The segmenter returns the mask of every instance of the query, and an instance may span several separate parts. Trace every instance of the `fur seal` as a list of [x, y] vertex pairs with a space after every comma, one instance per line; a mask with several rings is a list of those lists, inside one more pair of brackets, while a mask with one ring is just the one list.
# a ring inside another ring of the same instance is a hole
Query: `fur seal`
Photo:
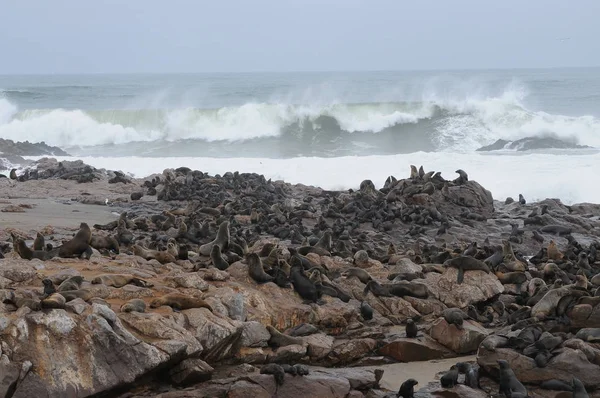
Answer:
[[52, 294], [56, 293], [56, 289], [51, 279], [47, 278], [46, 278], [42, 280], [42, 282], [44, 287], [43, 292], [43, 297], [47, 297]]
[[15, 180], [19, 179], [18, 178], [16, 171], [18, 169], [14, 168], [12, 169], [11, 170], [9, 175], [10, 179]]
[[[263, 267], [262, 262], [258, 254], [254, 253], [251, 253], [246, 256], [246, 261], [248, 265], [248, 274], [253, 280], [259, 284], [267, 283], [268, 282], [272, 282], [274, 278], [266, 273]], [[213, 246], [218, 248], [218, 245]]]
[[223, 258], [221, 252], [221, 248], [218, 244], [214, 244], [211, 249], [210, 256], [212, 262], [214, 267], [216, 268], [223, 271], [227, 269], [229, 267], [229, 263]]
[[34, 241], [33, 246], [33, 250], [36, 251], [43, 251], [45, 248], [45, 241], [44, 236], [40, 233], [38, 232]]
[[217, 234], [214, 240], [208, 243], [200, 246], [198, 253], [204, 256], [209, 256], [212, 250], [212, 246], [217, 244], [221, 247], [221, 251], [226, 252], [228, 249], [230, 238], [229, 221], [225, 221], [220, 224]]
[[463, 328], [463, 323], [464, 319], [468, 319], [469, 318], [461, 309], [457, 308], [448, 308], [443, 311], [442, 314], [443, 317], [447, 323], [455, 325], [457, 329], [462, 330]]
[[387, 288], [383, 286], [376, 281], [374, 280], [370, 280], [366, 285], [363, 291], [363, 294], [366, 295], [370, 292], [375, 296], [378, 297], [392, 297], [392, 295]]
[[82, 300], [87, 301], [94, 297], [92, 293], [89, 290], [85, 289], [79, 289], [77, 290], [59, 291], [58, 294], [62, 295], [66, 300], [68, 302], [73, 300], [77, 298], [81, 298]]
[[400, 297], [408, 296], [417, 298], [426, 299], [428, 298], [429, 294], [427, 286], [425, 284], [416, 282], [399, 281], [392, 284], [385, 285], [385, 287], [392, 295]]
[[49, 296], [41, 300], [41, 307], [43, 308], [47, 308], [64, 309], [66, 304], [66, 300], [65, 297], [58, 293], [54, 293]]
[[295, 373], [300, 376], [304, 376], [309, 375], [310, 371], [308, 367], [306, 365], [300, 364], [296, 364], [292, 367], [295, 369]]
[[600, 341], [600, 328], [582, 328], [576, 333], [575, 338], [580, 339], [586, 342], [596, 342]]
[[573, 386], [563, 381], [554, 379], [550, 379], [552, 380], [547, 380], [543, 381], [540, 385], [540, 388], [547, 390], [560, 391], [567, 391], [572, 392], [573, 390]]
[[418, 334], [418, 328], [416, 324], [415, 325], [414, 320], [410, 318], [406, 320], [406, 325], [405, 329], [406, 335], [409, 338], [416, 338]]
[[275, 380], [276, 386], [280, 386], [282, 385], [284, 381], [285, 375], [284, 369], [279, 365], [274, 363], [269, 363], [271, 364], [263, 365], [260, 370], [260, 374], [269, 374], [273, 375]]
[[110, 236], [93, 235], [90, 242], [90, 246], [98, 250], [104, 249], [113, 251], [118, 254], [120, 253], [119, 243], [114, 237]]
[[141, 246], [137, 245], [133, 245], [132, 247], [134, 255], [141, 257], [147, 260], [151, 260], [154, 259], [160, 262], [161, 264], [174, 263], [177, 261], [175, 257], [166, 251], [162, 251], [152, 250], [146, 249]]
[[535, 317], [541, 320], [545, 319], [547, 317], [552, 315], [554, 311], [562, 297], [569, 295], [570, 293], [569, 289], [564, 287], [559, 287], [561, 288], [552, 289], [547, 292], [538, 303], [537, 302], [531, 310], [531, 317]]
[[14, 303], [17, 308], [27, 307], [34, 311], [39, 311], [42, 309], [41, 302], [37, 300], [25, 297], [15, 298]]
[[79, 290], [84, 279], [82, 276], [78, 275], [67, 278], [66, 280], [65, 280], [58, 286], [57, 291], [59, 292], [66, 291]]
[[362, 316], [364, 320], [371, 320], [373, 317], [374, 311], [372, 307], [366, 302], [362, 300], [360, 307], [360, 311]]
[[554, 240], [550, 240], [547, 250], [548, 259], [555, 260], [560, 260], [563, 258], [563, 254], [559, 251], [557, 246]]
[[56, 256], [56, 251], [48, 252], [41, 250], [31, 250], [21, 238], [17, 238], [13, 242], [14, 249], [20, 257], [27, 260], [38, 259], [44, 261], [48, 260]]
[[207, 303], [204, 300], [189, 296], [177, 293], [170, 293], [160, 297], [152, 300], [150, 304], [150, 308], [157, 308], [161, 306], [169, 306], [176, 310], [182, 310], [194, 308], [206, 308], [212, 312], [212, 307]]
[[509, 364], [506, 360], [498, 360], [500, 377], [499, 378], [499, 392], [507, 397], [512, 397], [516, 393], [525, 398], [528, 394], [526, 389], [522, 383], [518, 380], [514, 372], [511, 368]]
[[458, 362], [456, 365], [459, 372], [465, 374], [464, 386], [465, 385], [474, 389], [480, 389], [479, 380], [479, 373], [477, 369], [470, 364], [466, 362]]
[[414, 387], [419, 384], [416, 380], [411, 378], [403, 382], [398, 391], [397, 396], [399, 398], [414, 398]]
[[304, 340], [298, 337], [289, 336], [281, 333], [277, 329], [270, 325], [267, 325], [266, 328], [272, 337], [268, 340], [270, 345], [276, 347], [282, 347], [290, 345], [303, 345]]
[[361, 268], [355, 267], [351, 267], [344, 271], [343, 271], [341, 275], [347, 278], [353, 277], [353, 276], [358, 278], [363, 284], [366, 284], [373, 279], [368, 272]]
[[453, 365], [448, 372], [447, 372], [440, 377], [440, 381], [442, 389], [443, 388], [452, 388], [456, 385], [458, 384], [458, 374], [459, 376], [458, 370], [456, 365]]
[[559, 236], [568, 235], [572, 233], [572, 228], [565, 227], [561, 225], [547, 225], [539, 229], [539, 232], [546, 233], [554, 234]]
[[514, 253], [511, 242], [508, 240], [502, 240], [503, 250], [503, 263], [506, 268], [510, 271], [516, 272], [519, 271], [525, 271], [527, 266], [517, 259]]
[[573, 398], [589, 398], [589, 396], [583, 384], [578, 378], [574, 377], [573, 376], [572, 382], [573, 394]]
[[458, 269], [457, 283], [461, 284], [464, 280], [464, 272], [472, 270], [480, 270], [490, 274], [490, 269], [486, 264], [481, 261], [469, 256], [461, 256], [463, 255], [450, 259], [444, 262], [444, 266], [448, 267], [452, 267]]
[[85, 254], [88, 260], [91, 256], [92, 251], [90, 245], [92, 234], [90, 229], [87, 223], [82, 222], [78, 231], [72, 239], [58, 247], [58, 256], [62, 258], [77, 258]]
[[314, 302], [318, 301], [318, 291], [316, 287], [304, 273], [303, 268], [298, 266], [293, 266], [290, 271], [290, 281], [291, 281], [295, 291], [304, 299]]
[[503, 284], [514, 284], [519, 285], [523, 283], [527, 282], [527, 275], [523, 272], [507, 272], [509, 273], [496, 272], [495, 274], [499, 281]]
[[120, 311], [125, 313], [130, 312], [145, 312], [146, 308], [146, 305], [144, 301], [140, 299], [132, 299], [127, 302], [121, 306]]
[[91, 284], [103, 284], [107, 286], [111, 286], [117, 288], [123, 287], [128, 284], [132, 284], [136, 286], [143, 287], [151, 287], [154, 285], [132, 275], [126, 274], [103, 274], [99, 275], [92, 279]]

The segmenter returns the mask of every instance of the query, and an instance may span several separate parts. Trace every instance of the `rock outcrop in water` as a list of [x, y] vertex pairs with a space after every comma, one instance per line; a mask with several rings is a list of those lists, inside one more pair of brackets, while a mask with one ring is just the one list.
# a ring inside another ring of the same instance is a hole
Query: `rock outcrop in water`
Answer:
[[578, 149], [593, 148], [586, 145], [579, 145], [569, 141], [565, 141], [557, 138], [549, 137], [526, 137], [518, 140], [512, 141], [500, 139], [492, 144], [478, 148], [477, 151], [493, 151], [505, 149], [511, 150], [522, 151], [541, 149]]
[[[485, 188], [460, 171], [457, 180], [447, 180], [437, 174], [414, 171], [408, 179], [389, 178], [381, 190], [364, 180], [359, 189], [339, 192], [269, 180], [257, 174], [227, 173], [219, 177], [181, 167], [136, 182], [113, 181], [120, 189], [105, 194], [121, 217], [92, 227], [90, 259], [73, 258], [53, 250], [73, 238], [73, 231], [45, 227], [42, 231], [0, 230], [0, 291], [0, 397], [113, 395], [129, 390], [128, 397], [166, 396], [382, 397], [382, 370], [364, 370], [360, 365], [374, 365], [455, 357], [477, 352], [477, 361], [460, 365], [460, 384], [453, 387], [452, 372], [434, 385], [421, 386], [420, 396], [486, 396], [498, 390], [498, 360], [505, 360], [528, 390], [537, 391], [553, 378], [570, 384], [574, 375], [588, 388], [600, 388], [596, 341], [600, 328], [595, 290], [600, 284], [596, 237], [600, 231], [599, 205], [586, 204], [566, 206], [556, 199], [530, 204], [497, 202]], [[89, 182], [75, 178], [70, 189], [103, 184], [118, 176], [76, 162], [60, 167], [56, 161], [46, 160], [37, 163], [37, 179], [65, 177], [64, 168], [76, 172], [71, 176], [95, 175]], [[35, 180], [0, 182], [8, 195], [40, 182]], [[35, 238], [36, 253], [22, 247]], [[131, 194], [141, 192], [142, 199], [131, 201]]]
[[17, 164], [22, 165], [26, 165], [31, 162], [26, 160], [22, 156], [43, 156], [47, 155], [52, 156], [71, 156], [67, 153], [58, 147], [49, 146], [43, 142], [39, 143], [30, 143], [29, 141], [21, 142], [15, 142], [11, 140], [0, 138], [0, 170], [6, 170]]

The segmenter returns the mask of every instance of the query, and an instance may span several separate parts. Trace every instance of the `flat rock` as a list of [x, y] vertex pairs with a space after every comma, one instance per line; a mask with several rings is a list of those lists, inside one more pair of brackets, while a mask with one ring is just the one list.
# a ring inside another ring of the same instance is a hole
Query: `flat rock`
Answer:
[[393, 341], [385, 345], [379, 349], [379, 353], [395, 359], [400, 362], [404, 362], [423, 361], [453, 357], [455, 354], [447, 348], [437, 342], [429, 336], [425, 335], [424, 336], [415, 338], [401, 338]]

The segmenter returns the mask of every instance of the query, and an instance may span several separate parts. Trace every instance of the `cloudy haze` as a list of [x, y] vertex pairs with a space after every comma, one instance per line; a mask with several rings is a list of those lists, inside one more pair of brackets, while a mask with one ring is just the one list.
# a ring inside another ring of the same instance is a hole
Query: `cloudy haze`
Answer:
[[82, 1], [78, 0], [6, 0], [0, 7], [0, 73], [64, 73], [249, 71], [370, 70], [600, 66], [598, 47], [600, 2], [596, 0], [581, 0], [571, 4], [563, 0], [492, 1], [470, 0], [445, 1], [355, 0], [255, 0], [251, 1], [135, 0]]

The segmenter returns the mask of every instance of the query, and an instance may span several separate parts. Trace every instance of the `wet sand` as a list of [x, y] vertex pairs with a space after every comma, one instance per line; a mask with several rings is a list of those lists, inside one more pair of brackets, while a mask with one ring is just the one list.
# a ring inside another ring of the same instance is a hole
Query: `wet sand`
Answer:
[[[34, 230], [39, 230], [49, 225], [55, 228], [68, 229], [78, 229], [81, 222], [85, 222], [90, 225], [97, 224], [104, 224], [114, 220], [118, 217], [118, 213], [112, 213], [116, 210], [109, 206], [90, 205], [54, 199], [0, 199], [0, 226], [3, 228], [13, 228], [25, 231]], [[23, 212], [4, 212], [3, 210], [10, 206], [18, 206], [22, 204], [25, 205], [32, 205], [32, 208], [23, 208]]]
[[380, 383], [383, 388], [394, 391], [398, 391], [402, 383], [406, 380], [410, 378], [417, 380], [419, 384], [415, 390], [423, 387], [430, 382], [435, 381], [437, 373], [449, 370], [450, 367], [458, 362], [465, 361], [476, 361], [476, 355], [465, 356], [447, 359], [405, 363], [399, 363], [387, 365], [363, 367], [366, 369], [384, 369], [384, 374]]

